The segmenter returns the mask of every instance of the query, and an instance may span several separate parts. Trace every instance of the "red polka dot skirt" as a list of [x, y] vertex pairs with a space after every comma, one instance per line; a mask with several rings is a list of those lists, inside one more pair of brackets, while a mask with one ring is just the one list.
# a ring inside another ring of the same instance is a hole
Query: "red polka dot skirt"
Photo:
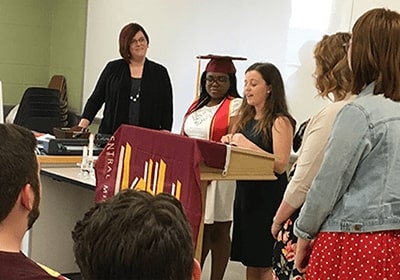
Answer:
[[315, 241], [307, 270], [306, 279], [309, 280], [321, 279], [326, 280], [357, 280], [362, 279], [391, 280], [400, 280], [400, 231], [381, 231], [383, 232], [361, 233], [351, 233], [321, 232]]

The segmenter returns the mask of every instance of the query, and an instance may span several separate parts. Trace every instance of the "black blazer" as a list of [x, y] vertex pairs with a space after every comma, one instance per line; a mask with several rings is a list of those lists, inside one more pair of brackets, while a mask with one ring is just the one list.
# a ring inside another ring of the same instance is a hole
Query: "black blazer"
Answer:
[[[129, 111], [131, 80], [129, 65], [124, 59], [118, 59], [108, 63], [102, 72], [99, 78], [92, 94], [86, 104], [82, 116], [91, 122], [103, 104], [105, 104], [102, 120], [98, 132], [104, 134], [113, 134], [118, 127], [122, 124], [129, 124]], [[146, 58], [143, 71], [141, 85], [140, 109], [139, 116], [139, 126], [147, 128], [171, 130], [173, 118], [173, 104], [172, 87], [168, 72], [165, 67]]]

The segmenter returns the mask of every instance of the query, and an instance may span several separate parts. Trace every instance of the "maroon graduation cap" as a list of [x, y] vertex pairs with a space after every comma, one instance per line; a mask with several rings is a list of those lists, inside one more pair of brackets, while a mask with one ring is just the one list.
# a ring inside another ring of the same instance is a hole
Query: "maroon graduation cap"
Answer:
[[201, 59], [210, 59], [210, 60], [206, 66], [206, 67], [205, 71], [210, 72], [218, 72], [228, 74], [232, 74], [236, 73], [236, 69], [233, 63], [233, 60], [247, 60], [247, 58], [241, 57], [237, 57], [225, 55], [219, 55], [209, 54], [207, 55], [199, 55], [197, 56], [198, 62], [197, 68], [196, 89], [195, 98], [197, 98], [199, 94], [198, 89], [199, 91], [200, 75], [200, 69]]

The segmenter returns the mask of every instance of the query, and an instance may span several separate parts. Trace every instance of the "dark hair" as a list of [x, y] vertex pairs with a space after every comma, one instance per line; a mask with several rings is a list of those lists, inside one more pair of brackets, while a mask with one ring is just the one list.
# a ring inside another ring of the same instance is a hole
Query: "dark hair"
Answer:
[[[207, 91], [206, 88], [206, 79], [207, 71], [204, 71], [201, 76], [200, 81], [200, 92], [199, 101], [193, 111], [195, 111], [203, 107], [210, 101], [211, 97]], [[231, 73], [232, 74], [228, 74], [230, 86], [226, 94], [226, 96], [231, 96], [234, 98], [241, 98], [237, 89], [237, 80], [236, 75]]]
[[31, 186], [35, 196], [35, 203], [37, 207], [40, 199], [40, 190], [38, 168], [39, 168], [35, 151], [37, 143], [36, 139], [31, 131], [18, 125], [10, 124], [0, 124], [0, 137], [1, 141], [0, 150], [0, 222], [2, 222], [9, 214], [16, 202], [19, 194], [25, 185], [29, 183]]
[[381, 94], [395, 101], [400, 101], [400, 35], [400, 14], [394, 11], [382, 8], [376, 8], [368, 11], [358, 18], [352, 29], [351, 57], [350, 57], [352, 73], [352, 94], [359, 94], [364, 87], [375, 80], [374, 94]]
[[316, 76], [316, 87], [319, 91], [319, 95], [323, 97], [328, 97], [329, 93], [334, 93], [337, 101], [345, 99], [345, 98], [351, 89], [351, 74], [347, 59], [347, 54], [343, 44], [348, 44], [352, 36], [348, 33], [343, 32], [339, 32], [332, 35], [324, 35], [321, 41], [317, 43], [314, 51], [314, 55], [316, 63], [316, 68], [315, 72]]
[[115, 279], [156, 279], [187, 280], [191, 279], [194, 259], [194, 251], [191, 230], [180, 202], [174, 197], [165, 193], [154, 196], [145, 191], [125, 190], [108, 200], [98, 204], [87, 212], [82, 220], [78, 221], [72, 233], [75, 257], [84, 279], [90, 280]]
[[148, 45], [149, 43], [149, 37], [147, 33], [142, 26], [137, 23], [130, 23], [126, 25], [125, 25], [122, 29], [119, 36], [119, 50], [120, 54], [124, 59], [125, 61], [129, 62], [130, 56], [130, 46], [132, 38], [136, 35], [137, 32], [141, 31], [144, 35]]
[[[250, 71], [256, 71], [260, 73], [267, 85], [271, 86], [271, 90], [266, 99], [264, 105], [264, 117], [256, 124], [254, 133], [261, 133], [264, 143], [268, 143], [272, 138], [272, 129], [274, 121], [277, 117], [284, 116], [288, 118], [294, 129], [296, 125], [296, 121], [294, 119], [289, 113], [286, 98], [283, 81], [280, 73], [276, 66], [271, 63], [262, 63], [258, 62], [251, 65], [245, 72], [246, 73]], [[235, 131], [241, 131], [255, 116], [255, 107], [248, 105], [246, 98], [244, 98], [239, 113], [239, 119], [235, 127]]]

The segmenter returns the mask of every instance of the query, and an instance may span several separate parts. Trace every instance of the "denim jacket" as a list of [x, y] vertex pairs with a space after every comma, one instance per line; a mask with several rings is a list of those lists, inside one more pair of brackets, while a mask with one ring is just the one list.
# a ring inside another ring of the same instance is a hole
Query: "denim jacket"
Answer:
[[299, 217], [295, 223], [295, 234], [299, 237], [306, 239], [314, 239], [319, 231], [328, 232], [368, 232], [400, 229], [400, 102], [395, 102], [381, 95], [373, 95], [374, 83], [370, 83], [359, 95], [354, 101], [344, 106], [337, 116], [334, 124], [320, 169], [311, 186]]

